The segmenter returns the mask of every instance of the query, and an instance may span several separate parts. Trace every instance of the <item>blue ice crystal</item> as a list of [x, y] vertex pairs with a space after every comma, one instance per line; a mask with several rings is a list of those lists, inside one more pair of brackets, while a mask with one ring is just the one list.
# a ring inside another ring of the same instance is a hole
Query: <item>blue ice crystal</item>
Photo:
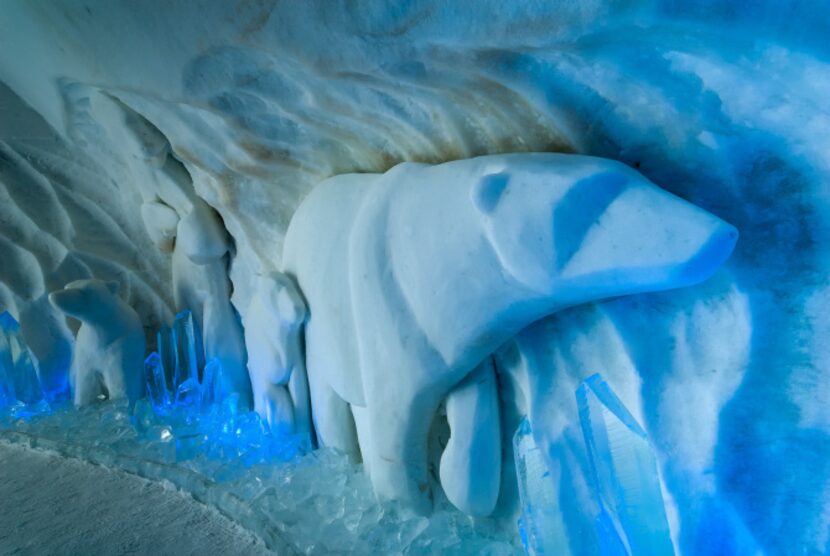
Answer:
[[198, 374], [196, 344], [196, 330], [191, 310], [186, 310], [176, 316], [173, 326], [173, 341], [175, 348], [175, 368], [173, 384], [173, 390], [177, 392], [177, 398], [180, 386], [189, 380], [194, 380], [198, 385]]
[[172, 387], [175, 379], [176, 357], [176, 346], [171, 328], [167, 326], [163, 326], [157, 331], [156, 338], [156, 349], [159, 356], [168, 388]]
[[19, 323], [7, 312], [3, 312], [0, 316], [0, 365], [3, 369], [0, 373], [0, 379], [4, 383], [0, 387], [0, 403], [7, 405], [17, 400], [26, 405], [35, 406], [44, 401], [44, 396], [37, 373], [27, 346], [21, 334]]
[[559, 506], [558, 489], [559, 468], [553, 474], [549, 469], [542, 452], [535, 443], [529, 421], [525, 416], [513, 437], [515, 466], [519, 490], [522, 516], [519, 525], [523, 543], [528, 554], [533, 555], [550, 554], [554, 555], [567, 553], [568, 539]]
[[583, 381], [576, 391], [580, 420], [588, 454], [594, 492], [601, 511], [597, 521], [597, 532], [603, 553], [659, 556], [674, 553], [660, 485], [655, 455], [646, 433], [600, 375], [596, 374]]
[[231, 386], [228, 382], [223, 370], [221, 363], [213, 357], [206, 365], [203, 373], [202, 390], [203, 397], [202, 403], [206, 405], [221, 404], [231, 393]]
[[176, 397], [175, 401], [176, 405], [189, 408], [197, 408], [201, 406], [202, 394], [202, 388], [197, 378], [193, 377], [188, 379], [181, 383], [179, 385], [176, 392]]
[[150, 401], [157, 412], [163, 412], [167, 410], [171, 403], [171, 397], [168, 389], [161, 357], [157, 352], [153, 352], [145, 359], [144, 366], [144, 376], [147, 389], [147, 393]]

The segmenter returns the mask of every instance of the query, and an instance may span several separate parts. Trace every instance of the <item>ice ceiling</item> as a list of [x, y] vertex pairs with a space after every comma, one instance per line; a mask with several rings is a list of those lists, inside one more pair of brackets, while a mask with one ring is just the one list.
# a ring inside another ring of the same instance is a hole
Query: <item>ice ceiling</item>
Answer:
[[16, 315], [42, 370], [67, 366], [73, 332], [49, 305], [45, 294], [75, 279], [118, 279], [124, 299], [138, 311], [149, 337], [175, 313], [172, 256], [158, 247], [166, 230], [145, 228], [146, 207], [160, 199], [180, 212], [206, 203], [219, 214], [230, 236], [232, 303], [244, 322], [259, 276], [281, 268], [284, 236], [295, 209], [320, 180], [347, 172], [382, 172], [403, 161], [437, 163], [487, 154], [548, 151], [595, 155], [625, 162], [655, 183], [735, 225], [742, 234], [734, 255], [720, 272], [704, 284], [675, 292], [639, 295], [562, 311], [545, 324], [555, 369], [536, 389], [548, 395], [552, 428], [563, 431], [578, 382], [600, 367], [650, 434], [661, 455], [670, 522], [701, 523], [716, 499], [731, 508], [722, 528], [678, 541], [686, 553], [705, 553], [705, 540], [746, 530], [763, 552], [825, 554], [830, 540], [830, 334], [827, 238], [830, 114], [829, 16], [825, 7], [805, 2], [349, 2], [308, 1], [164, 2], [36, 2], [4, 1], [0, 26], [0, 306]]

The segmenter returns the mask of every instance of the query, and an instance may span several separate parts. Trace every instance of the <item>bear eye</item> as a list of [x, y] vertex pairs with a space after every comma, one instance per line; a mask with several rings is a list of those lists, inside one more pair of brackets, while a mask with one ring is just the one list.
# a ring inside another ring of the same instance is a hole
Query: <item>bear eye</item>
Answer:
[[629, 178], [618, 172], [602, 172], [582, 179], [575, 183], [555, 207], [553, 216], [554, 230], [553, 236], [556, 240], [557, 267], [563, 269], [580, 247], [585, 237], [593, 225], [597, 223], [603, 214], [626, 186]]
[[473, 193], [473, 201], [477, 209], [485, 214], [490, 213], [494, 210], [507, 186], [511, 176], [506, 172], [500, 172], [483, 176], [477, 185]]

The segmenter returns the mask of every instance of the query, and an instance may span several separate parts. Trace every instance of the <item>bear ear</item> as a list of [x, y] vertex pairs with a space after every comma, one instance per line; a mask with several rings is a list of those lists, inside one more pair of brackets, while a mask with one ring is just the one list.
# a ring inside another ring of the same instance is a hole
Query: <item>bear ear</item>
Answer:
[[116, 281], [106, 281], [105, 284], [108, 290], [114, 295], [118, 295], [119, 287], [119, 283]]
[[498, 204], [510, 180], [510, 175], [506, 172], [502, 171], [487, 174], [481, 177], [474, 187], [472, 193], [472, 200], [477, 209], [484, 214], [488, 214], [492, 212]]

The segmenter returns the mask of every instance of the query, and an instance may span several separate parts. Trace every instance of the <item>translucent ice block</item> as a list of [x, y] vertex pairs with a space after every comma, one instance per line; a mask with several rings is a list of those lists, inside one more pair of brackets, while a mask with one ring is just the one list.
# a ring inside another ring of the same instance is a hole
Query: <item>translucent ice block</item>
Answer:
[[187, 310], [180, 313], [176, 316], [173, 326], [173, 338], [175, 346], [175, 368], [173, 386], [174, 391], [178, 391], [179, 387], [188, 380], [192, 379], [198, 382], [198, 376], [195, 327], [191, 311]]
[[[41, 402], [44, 398], [41, 386], [27, 346], [22, 336], [18, 322], [7, 311], [0, 315], [0, 360], [10, 381], [13, 385], [15, 398], [23, 403], [32, 405]], [[8, 393], [8, 385], [3, 388], [5, 397]]]
[[570, 555], [568, 540], [558, 501], [560, 468], [549, 470], [542, 453], [534, 441], [529, 421], [526, 417], [521, 423], [513, 438], [515, 464], [518, 483], [522, 515], [520, 525], [523, 541], [529, 555]]
[[156, 337], [157, 352], [158, 352], [168, 387], [172, 387], [174, 383], [175, 377], [176, 355], [175, 344], [171, 328], [163, 325], [158, 331]]
[[144, 366], [144, 374], [147, 391], [148, 396], [156, 412], [163, 412], [170, 406], [170, 395], [168, 391], [161, 358], [158, 353], [153, 352], [145, 359]]
[[584, 381], [576, 391], [580, 420], [588, 453], [593, 485], [601, 513], [597, 521], [597, 529], [601, 546], [615, 554], [624, 549], [633, 555], [645, 554], [657, 556], [674, 553], [658, 476], [658, 468], [653, 450], [646, 433], [601, 377], [597, 373]]
[[216, 359], [212, 358], [205, 366], [202, 384], [202, 401], [203, 405], [221, 404], [227, 397], [230, 393], [229, 386], [223, 372], [222, 364]]

